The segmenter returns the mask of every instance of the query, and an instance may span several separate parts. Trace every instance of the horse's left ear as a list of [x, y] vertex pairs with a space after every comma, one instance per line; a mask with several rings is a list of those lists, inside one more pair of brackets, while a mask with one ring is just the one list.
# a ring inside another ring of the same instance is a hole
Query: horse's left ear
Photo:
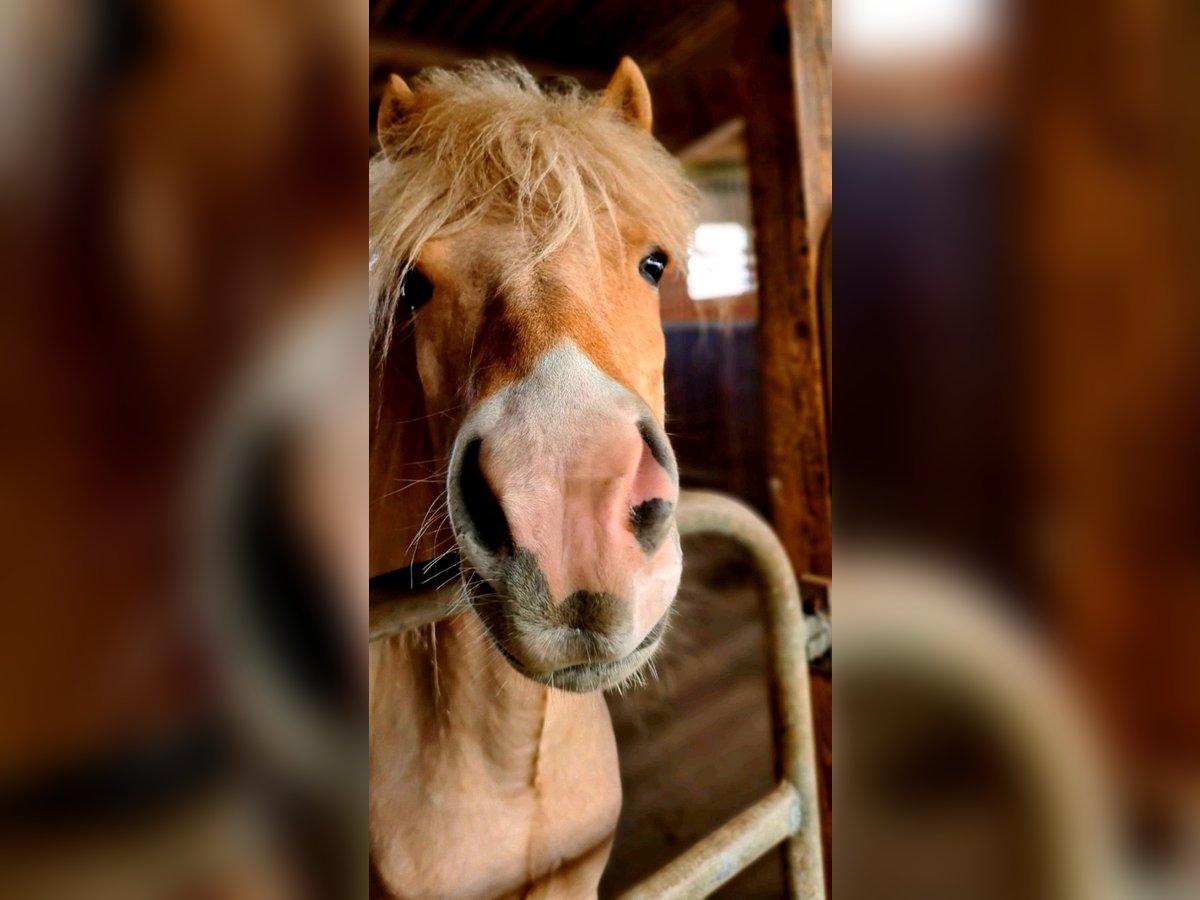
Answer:
[[652, 131], [652, 112], [650, 95], [646, 81], [639, 67], [629, 56], [622, 58], [612, 78], [600, 99], [600, 107], [618, 110], [632, 124], [648, 134]]
[[378, 113], [376, 130], [380, 144], [385, 153], [390, 153], [393, 142], [395, 129], [411, 111], [415, 103], [414, 93], [400, 75], [392, 74], [382, 96]]

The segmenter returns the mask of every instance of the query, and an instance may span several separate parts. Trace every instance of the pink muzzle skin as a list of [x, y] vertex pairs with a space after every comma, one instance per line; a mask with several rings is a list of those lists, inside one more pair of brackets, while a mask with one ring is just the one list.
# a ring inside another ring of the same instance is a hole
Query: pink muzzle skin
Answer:
[[679, 489], [675, 462], [663, 430], [640, 399], [595, 368], [573, 345], [564, 342], [541, 358], [528, 377], [501, 390], [478, 407], [462, 424], [452, 457], [449, 490], [451, 518], [463, 555], [495, 592], [483, 621], [508, 657], [528, 673], [546, 673], [581, 664], [613, 663], [635, 652], [662, 621], [677, 591], [681, 564], [673, 517]]

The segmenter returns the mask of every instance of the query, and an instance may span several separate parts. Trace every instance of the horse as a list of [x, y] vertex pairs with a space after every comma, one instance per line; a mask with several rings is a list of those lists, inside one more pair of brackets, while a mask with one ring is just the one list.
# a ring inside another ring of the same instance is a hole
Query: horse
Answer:
[[373, 642], [370, 651], [370, 878], [375, 896], [594, 896], [612, 846], [622, 796], [615, 741], [603, 693], [638, 681], [661, 646], [683, 566], [674, 513], [679, 491], [678, 467], [664, 427], [664, 339], [657, 286], [684, 266], [698, 198], [675, 159], [653, 138], [650, 94], [637, 64], [625, 57], [599, 94], [563, 80], [543, 86], [515, 63], [481, 63], [423, 71], [411, 84], [391, 75], [377, 114], [380, 151], [370, 164], [371, 472], [371, 575], [399, 570], [415, 581], [435, 562], [460, 557], [455, 614], [433, 625]]

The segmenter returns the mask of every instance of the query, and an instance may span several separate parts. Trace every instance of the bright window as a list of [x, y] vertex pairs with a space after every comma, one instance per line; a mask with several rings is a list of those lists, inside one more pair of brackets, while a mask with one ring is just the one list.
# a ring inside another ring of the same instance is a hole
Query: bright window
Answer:
[[751, 269], [751, 252], [749, 231], [739, 222], [704, 222], [699, 225], [695, 234], [692, 252], [689, 258], [688, 291], [691, 298], [697, 301], [738, 296], [751, 291], [754, 287]]

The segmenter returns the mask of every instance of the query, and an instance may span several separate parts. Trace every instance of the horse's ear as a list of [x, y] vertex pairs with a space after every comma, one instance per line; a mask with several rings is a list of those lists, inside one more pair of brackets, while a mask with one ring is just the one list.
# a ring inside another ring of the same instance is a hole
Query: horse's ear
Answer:
[[652, 112], [650, 95], [646, 81], [639, 67], [629, 56], [622, 58], [612, 78], [600, 99], [600, 107], [618, 110], [630, 123], [649, 134], [652, 127]]
[[413, 108], [415, 103], [414, 93], [399, 75], [392, 74], [382, 96], [377, 119], [377, 133], [381, 146], [386, 154], [391, 152], [396, 129]]

